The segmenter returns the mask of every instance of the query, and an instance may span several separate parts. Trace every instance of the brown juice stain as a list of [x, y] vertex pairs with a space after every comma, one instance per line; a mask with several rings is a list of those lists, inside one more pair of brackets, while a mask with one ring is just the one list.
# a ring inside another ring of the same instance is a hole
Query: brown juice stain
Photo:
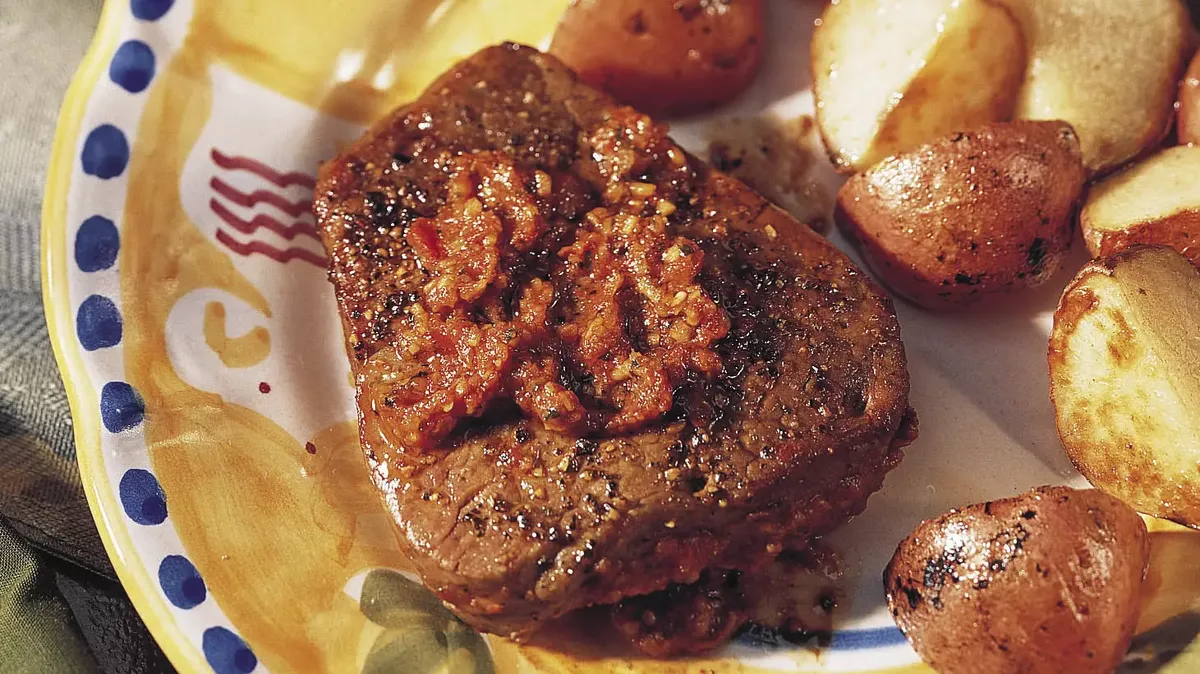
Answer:
[[[536, 672], [547, 674], [765, 674], [782, 670], [761, 668], [717, 655], [685, 659], [653, 659], [637, 653], [612, 625], [608, 607], [595, 607], [575, 612], [546, 625], [526, 643], [519, 644], [493, 636], [488, 637], [499, 671], [521, 674]], [[836, 584], [841, 575], [837, 554], [826, 545], [818, 543], [813, 549], [746, 575], [743, 579], [754, 618], [762, 624], [806, 630], [813, 633], [828, 632], [832, 630], [832, 613], [820, 608], [822, 598], [839, 592]], [[790, 659], [793, 672], [822, 672], [823, 668], [820, 648], [798, 647], [781, 655]], [[922, 665], [885, 670], [890, 674], [932, 674], [932, 670]]]
[[[586, 609], [549, 624], [528, 644], [519, 644], [493, 636], [488, 637], [498, 671], [515, 674], [775, 674], [782, 672], [824, 672], [818, 652], [799, 648], [785, 655], [792, 659], [791, 668], [785, 670], [758, 667], [728, 658], [712, 657], [681, 659], [653, 659], [633, 653], [609, 625], [606, 609]], [[935, 674], [929, 667], [920, 664], [883, 670], [873, 670], [872, 674]]]
[[238, 337], [228, 337], [226, 331], [226, 306], [219, 302], [208, 302], [204, 310], [203, 330], [206, 345], [215, 352], [226, 367], [235, 368], [251, 367], [265, 359], [270, 353], [270, 336], [268, 331], [260, 326], [256, 326], [246, 334]]
[[[146, 402], [145, 438], [153, 468], [167, 496], [171, 522], [217, 603], [267, 667], [279, 672], [358, 671], [377, 630], [342, 590], [351, 575], [373, 566], [401, 567], [390, 521], [370, 486], [353, 422], [336, 425], [311, 439], [315, 455], [266, 417], [189, 386], [176, 375], [166, 355], [166, 315], [181, 297], [199, 288], [221, 288], [267, 317], [271, 310], [263, 296], [188, 219], [181, 205], [179, 176], [211, 111], [213, 92], [208, 68], [218, 63], [261, 85], [345, 119], [366, 124], [418, 93], [422, 86], [461, 55], [506, 37], [535, 43], [548, 33], [565, 0], [514, 7], [493, 3], [396, 2], [381, 0], [357, 4], [353, 10], [325, 1], [199, 0], [188, 37], [152, 87], [130, 162], [128, 195], [155, 195], [127, 200], [122, 231], [121, 290], [125, 317], [126, 376]], [[256, 333], [230, 340], [224, 333], [222, 305], [206, 308], [206, 339], [231, 367], [251, 363], [269, 350], [270, 334]], [[454, 31], [472, 19], [483, 19], [475, 30], [436, 35], [423, 26], [434, 22]], [[397, 59], [412, 57], [420, 49], [422, 58], [400, 65]]]
[[808, 115], [785, 121], [772, 115], [747, 118], [728, 118], [717, 121], [709, 129], [709, 160], [715, 167], [738, 178], [765, 197], [817, 231], [828, 230], [828, 219], [833, 209], [833, 200], [827, 189], [811, 175], [813, 167], [824, 160], [817, 156], [819, 142], [816, 138], [813, 120]]
[[799, 554], [785, 554], [760, 570], [747, 574], [743, 581], [752, 610], [750, 619], [757, 624], [792, 633], [801, 632], [826, 638], [833, 633], [835, 613], [847, 610], [840, 556], [832, 547], [822, 541], [815, 541], [809, 549]]
[[[521, 644], [489, 635], [488, 639], [498, 671], [520, 674], [680, 674], [764, 674], [769, 670], [752, 667], [728, 658], [694, 658], [686, 660], [651, 659], [633, 652], [611, 625], [606, 607], [579, 611], [546, 625], [529, 643]], [[816, 655], [806, 655], [815, 663]]]
[[331, 561], [339, 566], [348, 567], [355, 565], [354, 545], [375, 546], [386, 553], [379, 563], [402, 571], [406, 566], [396, 551], [394, 527], [391, 518], [381, 506], [379, 496], [367, 476], [366, 464], [361, 454], [357, 423], [345, 421], [319, 433], [310, 441], [316, 452], [310, 454], [306, 447], [300, 459], [303, 475], [308, 478], [298, 492], [299, 500], [307, 506], [307, 521], [337, 541]]

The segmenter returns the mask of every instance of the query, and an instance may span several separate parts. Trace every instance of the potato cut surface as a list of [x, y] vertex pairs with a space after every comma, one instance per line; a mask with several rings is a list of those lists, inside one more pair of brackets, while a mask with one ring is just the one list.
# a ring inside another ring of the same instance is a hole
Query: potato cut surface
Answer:
[[1081, 225], [1090, 251], [1095, 255], [1110, 255], [1136, 243], [1167, 245], [1182, 253], [1195, 263], [1200, 263], [1200, 146], [1176, 146], [1165, 150], [1120, 172], [1093, 186], [1081, 214]]
[[1020, 29], [1007, 9], [993, 0], [842, 0], [827, 6], [812, 43], [812, 63], [818, 123], [831, 156], [841, 172], [860, 171], [887, 157], [947, 133], [1010, 117], [1025, 68], [1025, 51]]
[[1178, 0], [1007, 0], [1021, 23], [1029, 51], [1029, 72], [1018, 98], [1015, 117], [1029, 119], [1061, 119], [1073, 125], [1081, 139], [1085, 164], [1094, 174], [1109, 171], [1158, 143], [1168, 131], [1191, 26], [1186, 10]]
[[1195, 527], [1200, 525], [1200, 379], [1196, 365], [1200, 361], [1200, 272], [1180, 254], [1168, 248], [1136, 247], [1111, 258], [1089, 264], [1069, 286], [1055, 315], [1049, 354], [1052, 393], [1060, 436], [1074, 464], [1094, 485], [1125, 500], [1140, 511]]

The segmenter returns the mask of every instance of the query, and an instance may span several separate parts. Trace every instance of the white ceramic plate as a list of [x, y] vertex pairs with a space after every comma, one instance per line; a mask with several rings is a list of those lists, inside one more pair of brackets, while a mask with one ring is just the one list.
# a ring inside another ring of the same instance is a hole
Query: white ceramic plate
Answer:
[[[471, 633], [400, 572], [388, 517], [377, 502], [360, 457], [339, 325], [309, 207], [316, 166], [457, 59], [501, 38], [543, 44], [565, 2], [486, 1], [325, 3], [320, 0], [109, 0], [98, 33], [64, 104], [47, 191], [44, 225], [46, 305], [55, 346], [72, 401], [80, 462], [94, 515], [122, 580], [149, 626], [178, 669], [228, 674], [261, 671], [531, 672], [924, 671], [886, 612], [879, 575], [899, 539], [922, 519], [963, 504], [1007, 496], [1045, 483], [1082, 483], [1059, 446], [1048, 398], [1045, 354], [1050, 315], [1066, 277], [1001, 308], [943, 317], [898, 304], [922, 435], [861, 516], [830, 538], [843, 560], [845, 594], [831, 640], [817, 649], [746, 635], [706, 660], [654, 662], [590, 643], [521, 646]], [[723, 118], [794, 119], [812, 113], [806, 52], [819, 4], [780, 0], [769, 3], [769, 56], [752, 90], [718, 114], [673, 125], [676, 138], [700, 154]], [[807, 178], [831, 197], [839, 182], [819, 151]]]

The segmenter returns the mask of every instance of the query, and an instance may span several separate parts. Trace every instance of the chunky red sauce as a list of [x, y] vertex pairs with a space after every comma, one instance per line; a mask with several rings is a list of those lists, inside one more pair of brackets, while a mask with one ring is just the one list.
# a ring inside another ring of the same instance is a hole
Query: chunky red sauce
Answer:
[[[606, 183], [598, 207], [589, 210], [572, 232], [551, 233], [537, 203], [554, 197], [557, 179], [546, 172], [518, 168], [506, 154], [486, 151], [451, 158], [448, 195], [436, 217], [416, 219], [407, 229], [404, 239], [428, 278], [406, 309], [409, 325], [397, 335], [396, 347], [377, 354], [367, 362], [368, 377], [391, 384], [380, 414], [407, 451], [435, 448], [463, 419], [479, 415], [506, 399], [550, 429], [578, 434], [626, 432], [656, 420], [671, 409], [674, 391], [691, 370], [703, 376], [717, 375], [722, 364], [712, 345], [729, 331], [729, 317], [702, 289], [697, 280], [704, 254], [694, 242], [671, 233], [667, 222], [675, 203], [657, 196], [655, 184], [634, 180], [658, 152], [684, 160], [677, 150], [664, 150], [665, 130], [627, 108], [613, 115], [587, 138], [596, 170]], [[551, 253], [544, 275], [524, 279], [513, 278], [520, 259], [541, 246]]]

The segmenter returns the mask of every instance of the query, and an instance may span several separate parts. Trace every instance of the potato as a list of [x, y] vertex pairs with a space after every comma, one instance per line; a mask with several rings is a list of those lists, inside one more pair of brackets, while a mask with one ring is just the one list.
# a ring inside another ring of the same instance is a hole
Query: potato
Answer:
[[883, 576], [888, 603], [895, 620], [922, 658], [941, 674], [993, 674], [999, 672], [1021, 672], [1027, 674], [1095, 674], [1114, 671], [1127, 651], [1139, 616], [1140, 590], [1149, 554], [1145, 524], [1133, 510], [1118, 500], [1095, 490], [1078, 491], [1065, 487], [1042, 487], [1015, 497], [970, 506], [922, 523], [898, 547]]
[[810, 47], [817, 122], [832, 160], [842, 173], [862, 171], [887, 156], [907, 150], [945, 134], [1010, 117], [1025, 71], [1025, 46], [1018, 24], [1006, 9], [994, 0], [841, 0], [826, 6]]
[[763, 48], [763, 26], [760, 0], [575, 0], [564, 13], [553, 38], [550, 52], [576, 71], [583, 80], [602, 89], [619, 100], [651, 115], [673, 116], [700, 112], [732, 100], [751, 83], [759, 65]]
[[1055, 314], [1049, 345], [1050, 384], [1059, 435], [1073, 463], [1093, 485], [1126, 501], [1142, 512], [1200, 528], [1200, 375], [1195, 367], [1200, 360], [1200, 271], [1175, 250], [1163, 247], [1135, 247], [1087, 265], [1065, 290]]
[[1029, 50], [1030, 70], [1019, 96], [1014, 116], [1023, 119], [1061, 119], [1071, 124], [1080, 138], [1085, 165], [1091, 173], [1105, 173], [1158, 144], [1168, 131], [1191, 28], [1187, 11], [1178, 0], [1007, 0], [1021, 24]]
[[1077, 138], [1068, 125], [1060, 122], [992, 123], [969, 132], [960, 132], [886, 160], [866, 172], [850, 178], [839, 192], [835, 216], [840, 226], [861, 249], [869, 265], [894, 292], [928, 308], [946, 308], [968, 305], [988, 296], [1036, 286], [1058, 271], [1073, 239], [1073, 215], [1085, 181]]
[[1181, 83], [1178, 98], [1178, 123], [1177, 132], [1179, 144], [1191, 144], [1200, 143], [1200, 51], [1193, 58]]
[[[1196, 560], [1200, 558], [1200, 533], [1177, 524], [1158, 518], [1144, 517], [1149, 538], [1149, 558], [1147, 574], [1143, 582], [1142, 593], [1143, 600], [1136, 634], [1142, 636], [1181, 616], [1200, 608], [1200, 573], [1196, 573]], [[1168, 670], [1158, 670], [1158, 674], [1168, 674]], [[1138, 641], [1154, 641], [1152, 637]]]
[[1170, 246], [1183, 254], [1196, 264], [1200, 264], [1200, 146], [1177, 146], [1169, 148], [1110, 177], [1091, 188], [1080, 217], [1084, 238], [1090, 251], [1096, 256], [1108, 256], [1136, 243]]

